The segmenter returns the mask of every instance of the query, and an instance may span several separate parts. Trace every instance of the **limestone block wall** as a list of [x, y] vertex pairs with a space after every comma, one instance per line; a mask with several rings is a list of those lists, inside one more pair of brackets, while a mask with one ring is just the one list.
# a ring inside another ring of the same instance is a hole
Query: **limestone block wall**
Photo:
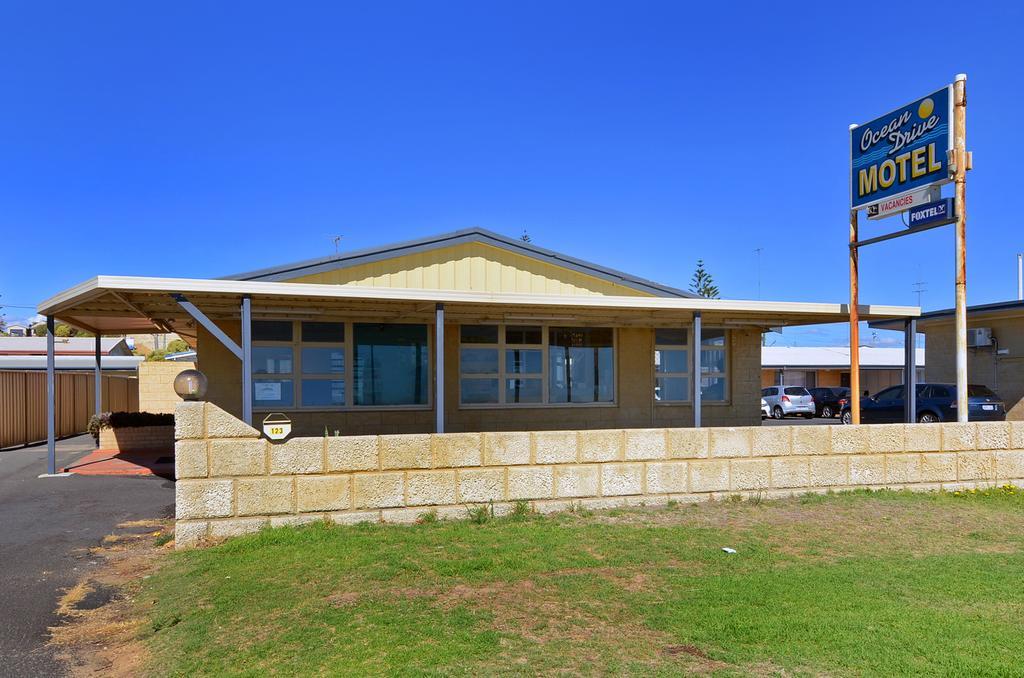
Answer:
[[1024, 422], [965, 424], [622, 429], [476, 433], [412, 434], [296, 438], [276, 444], [211, 403], [181, 403], [176, 410], [176, 542], [179, 548], [272, 526], [318, 521], [349, 523], [368, 521], [411, 522], [433, 510], [442, 518], [464, 517], [473, 505], [492, 505], [497, 515], [509, 511], [516, 501], [527, 501], [539, 512], [564, 510], [577, 503], [590, 508], [703, 501], [734, 495], [771, 497], [863, 487], [926, 490], [1024, 482]]
[[175, 447], [175, 431], [173, 426], [148, 426], [146, 427], [126, 427], [114, 429], [106, 428], [100, 430], [99, 449], [120, 452], [134, 452], [153, 451], [171, 453]]
[[177, 404], [183, 401], [174, 390], [173, 383], [176, 376], [183, 371], [194, 368], [196, 364], [189, 362], [161, 361], [149, 361], [138, 364], [139, 402], [139, 411], [157, 413], [173, 413]]

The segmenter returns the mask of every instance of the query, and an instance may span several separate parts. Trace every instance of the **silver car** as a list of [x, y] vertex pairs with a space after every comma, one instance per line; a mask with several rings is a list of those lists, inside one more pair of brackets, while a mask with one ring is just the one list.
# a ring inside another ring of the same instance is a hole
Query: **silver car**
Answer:
[[815, 407], [814, 398], [804, 386], [792, 386], [780, 385], [763, 388], [761, 396], [770, 409], [772, 418], [781, 420], [785, 417], [798, 415], [809, 419], [815, 416]]

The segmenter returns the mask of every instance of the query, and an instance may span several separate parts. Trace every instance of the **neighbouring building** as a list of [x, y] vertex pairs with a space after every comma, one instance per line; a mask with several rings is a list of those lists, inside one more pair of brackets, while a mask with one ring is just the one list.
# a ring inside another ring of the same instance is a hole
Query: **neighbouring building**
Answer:
[[[845, 304], [704, 299], [682, 290], [476, 228], [387, 246], [274, 267], [213, 280], [99, 276], [41, 303], [39, 312], [102, 334], [176, 333], [196, 348], [198, 368], [209, 377], [208, 401], [255, 425], [270, 413], [286, 413], [297, 435], [664, 427], [759, 424], [761, 335], [767, 328], [846, 321]], [[862, 306], [862, 317], [874, 320], [916, 317], [917, 307]]]
[[[0, 337], [0, 370], [46, 370], [47, 337], [23, 336]], [[92, 370], [95, 365], [95, 337], [55, 337], [54, 343], [56, 362], [55, 367], [59, 370]], [[101, 366], [104, 371], [134, 371], [143, 358], [134, 356], [122, 338], [101, 338], [100, 349], [102, 358]]]
[[[968, 331], [968, 383], [987, 386], [1000, 395], [1006, 404], [1008, 420], [1024, 420], [1024, 301], [1012, 301], [968, 307], [967, 323]], [[926, 335], [926, 379], [931, 382], [956, 383], [955, 309], [945, 309], [922, 314], [916, 321], [917, 331]], [[887, 329], [901, 329], [897, 323], [877, 322], [869, 323], [872, 328]]]
[[[761, 348], [762, 370], [762, 386], [779, 385], [790, 385], [812, 387], [850, 387], [850, 347], [791, 347], [765, 346]], [[861, 389], [872, 394], [890, 386], [904, 383], [904, 369], [905, 353], [903, 348], [873, 347], [862, 346], [859, 351]], [[924, 381], [926, 349], [916, 348], [917, 382]]]
[[170, 343], [180, 338], [177, 334], [171, 333], [155, 332], [157, 333], [134, 333], [126, 335], [125, 338], [128, 345], [134, 352], [141, 354], [148, 354], [154, 351], [166, 351]]

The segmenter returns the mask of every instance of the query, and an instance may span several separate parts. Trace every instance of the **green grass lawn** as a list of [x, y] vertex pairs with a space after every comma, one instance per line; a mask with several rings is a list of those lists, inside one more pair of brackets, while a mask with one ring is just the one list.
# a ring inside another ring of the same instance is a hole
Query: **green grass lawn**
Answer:
[[175, 553], [142, 586], [135, 603], [147, 620], [143, 632], [154, 674], [496, 674], [557, 673], [662, 675], [695, 672], [729, 675], [822, 674], [1024, 674], [1024, 499], [1019, 491], [1004, 489], [965, 494], [853, 493], [768, 502], [722, 502], [706, 505], [497, 519], [402, 526], [309, 527], [266, 531], [209, 549]]

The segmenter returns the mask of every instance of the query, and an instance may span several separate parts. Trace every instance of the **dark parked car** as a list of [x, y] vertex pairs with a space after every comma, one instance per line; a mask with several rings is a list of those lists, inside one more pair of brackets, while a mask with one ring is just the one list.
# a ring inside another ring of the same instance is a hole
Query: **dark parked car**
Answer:
[[845, 387], [818, 387], [809, 389], [809, 390], [814, 399], [816, 410], [816, 416], [824, 418], [832, 418], [839, 415], [849, 399], [850, 389]]
[[[918, 384], [916, 390], [916, 421], [921, 423], [957, 421], [956, 402], [956, 386], [952, 384]], [[861, 399], [861, 423], [899, 423], [904, 421], [904, 385], [887, 388], [873, 396]], [[1005, 404], [997, 395], [984, 385], [968, 385], [968, 421], [1003, 421], [1005, 417]], [[852, 423], [849, 402], [842, 410], [842, 424]]]

